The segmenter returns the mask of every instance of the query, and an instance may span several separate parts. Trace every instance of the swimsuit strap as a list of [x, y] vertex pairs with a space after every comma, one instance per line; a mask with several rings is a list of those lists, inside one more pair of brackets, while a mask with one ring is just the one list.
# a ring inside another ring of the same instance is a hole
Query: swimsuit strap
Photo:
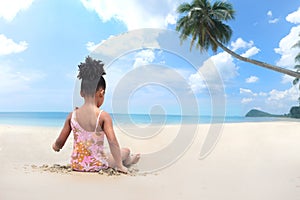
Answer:
[[103, 110], [100, 110], [99, 114], [97, 118], [95, 130], [95, 133], [97, 129], [99, 124], [100, 116]]
[[75, 109], [72, 113], [72, 117], [71, 117], [73, 120], [76, 119], [76, 111]]

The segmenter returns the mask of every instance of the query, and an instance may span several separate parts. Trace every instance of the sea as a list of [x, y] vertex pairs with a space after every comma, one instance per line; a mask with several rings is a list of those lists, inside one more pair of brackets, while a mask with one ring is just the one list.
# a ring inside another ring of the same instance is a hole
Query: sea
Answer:
[[[255, 117], [233, 116], [218, 117], [206, 116], [192, 116], [170, 115], [158, 115], [138, 114], [111, 114], [114, 123], [121, 125], [146, 125], [155, 124], [159, 125], [164, 124], [195, 124], [227, 123], [257, 122], [285, 121], [295, 121], [300, 122], [300, 120], [287, 118], [267, 117]], [[62, 127], [68, 114], [67, 112], [0, 112], [0, 124], [7, 125], [35, 126], [41, 126], [58, 127]]]

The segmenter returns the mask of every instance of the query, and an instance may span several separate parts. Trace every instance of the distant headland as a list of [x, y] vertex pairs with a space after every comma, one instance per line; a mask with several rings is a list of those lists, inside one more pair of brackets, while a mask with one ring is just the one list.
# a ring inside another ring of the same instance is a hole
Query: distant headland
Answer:
[[276, 114], [271, 114], [260, 110], [254, 109], [250, 110], [245, 116], [246, 117], [281, 117], [298, 118], [299, 120], [300, 116], [300, 106], [294, 106], [289, 110], [291, 111], [287, 114], [278, 115]]

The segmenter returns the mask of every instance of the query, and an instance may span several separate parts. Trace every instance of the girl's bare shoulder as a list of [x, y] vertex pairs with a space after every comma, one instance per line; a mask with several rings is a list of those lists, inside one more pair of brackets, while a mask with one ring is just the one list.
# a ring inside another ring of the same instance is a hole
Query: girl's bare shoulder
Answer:
[[71, 112], [67, 115], [66, 119], [67, 121], [71, 120], [73, 112]]
[[111, 118], [110, 114], [105, 111], [102, 111], [101, 116], [102, 119], [105, 120], [111, 120]]

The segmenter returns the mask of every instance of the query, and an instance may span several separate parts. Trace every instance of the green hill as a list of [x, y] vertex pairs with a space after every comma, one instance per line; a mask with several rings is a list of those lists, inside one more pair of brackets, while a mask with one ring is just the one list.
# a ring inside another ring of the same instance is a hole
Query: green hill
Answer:
[[300, 106], [295, 106], [291, 107], [289, 114], [278, 115], [272, 114], [262, 111], [255, 109], [250, 110], [245, 116], [246, 117], [285, 117], [296, 118], [300, 119]]
[[256, 109], [253, 109], [249, 111], [245, 116], [248, 117], [284, 117], [284, 115], [276, 115], [261, 111]]

